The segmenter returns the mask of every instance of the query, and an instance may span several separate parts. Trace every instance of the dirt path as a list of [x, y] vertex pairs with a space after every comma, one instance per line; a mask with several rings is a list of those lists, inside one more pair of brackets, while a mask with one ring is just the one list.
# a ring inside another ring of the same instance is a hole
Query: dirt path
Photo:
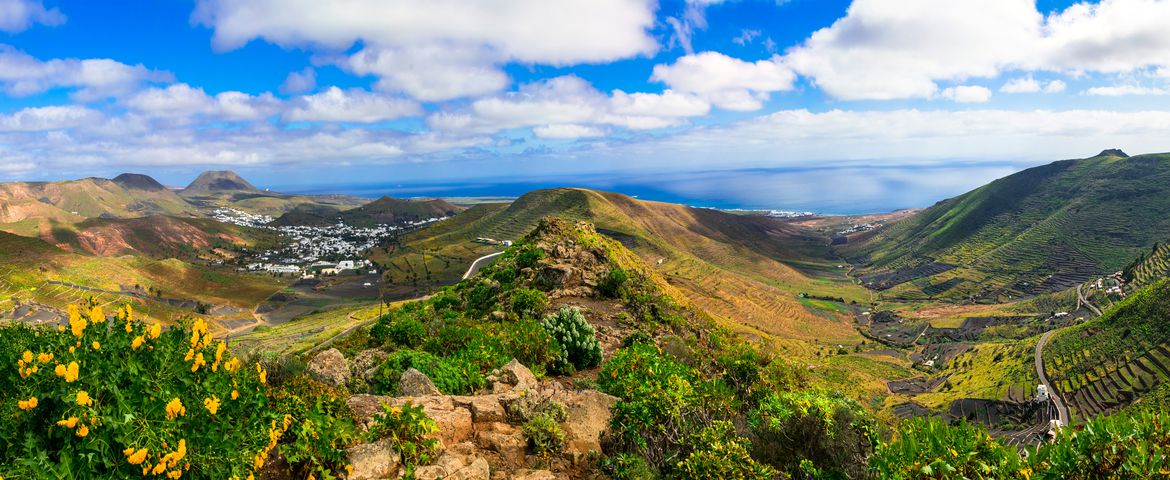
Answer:
[[1059, 420], [1063, 426], [1069, 426], [1069, 413], [1067, 407], [1064, 402], [1061, 393], [1053, 387], [1045, 373], [1042, 354], [1043, 349], [1051, 336], [1056, 331], [1047, 331], [1040, 339], [1037, 344], [1035, 352], [1035, 363], [1037, 374], [1041, 383], [1045, 386], [1049, 393], [1049, 397], [1057, 410]]

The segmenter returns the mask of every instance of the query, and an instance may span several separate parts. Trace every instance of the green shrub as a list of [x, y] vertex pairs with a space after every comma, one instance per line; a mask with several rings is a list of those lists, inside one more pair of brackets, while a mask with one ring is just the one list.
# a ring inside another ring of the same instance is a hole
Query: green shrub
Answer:
[[484, 387], [485, 381], [479, 369], [464, 358], [441, 358], [427, 352], [411, 350], [401, 350], [391, 353], [375, 373], [372, 383], [375, 393], [384, 394], [396, 394], [402, 373], [410, 368], [414, 368], [425, 374], [442, 393], [452, 395], [466, 395]]
[[531, 246], [524, 246], [516, 256], [516, 266], [521, 269], [535, 266], [537, 262], [545, 257], [545, 253], [544, 250]]
[[935, 418], [915, 418], [905, 422], [890, 443], [879, 445], [870, 461], [871, 470], [879, 478], [892, 480], [969, 478], [976, 479], [1009, 479], [1026, 478], [1031, 469], [1026, 467], [1015, 449], [1003, 445], [992, 437], [981, 427], [963, 423], [953, 426]]
[[0, 476], [7, 478], [139, 478], [144, 467], [159, 474], [179, 472], [184, 478], [244, 478], [258, 470], [277, 440], [291, 426], [293, 419], [270, 409], [267, 372], [230, 355], [223, 342], [213, 340], [203, 320], [166, 329], [134, 320], [128, 308], [108, 320], [100, 308], [70, 309], [70, 326], [61, 331], [15, 324], [0, 328], [0, 444]]
[[602, 461], [602, 466], [611, 476], [615, 480], [654, 480], [659, 478], [658, 472], [643, 458], [637, 455], [626, 453], [621, 453], [609, 457], [605, 457]]
[[686, 459], [677, 465], [677, 478], [700, 480], [771, 480], [777, 476], [777, 472], [769, 466], [758, 463], [749, 454], [750, 442], [737, 435], [732, 424], [727, 421], [716, 421], [696, 434], [691, 440], [694, 450]]
[[[500, 325], [497, 335], [501, 346], [506, 355], [516, 359], [531, 369], [535, 375], [541, 376], [561, 355], [561, 347], [543, 327], [540, 322], [533, 320], [523, 320], [518, 322], [510, 322]], [[511, 359], [505, 357], [504, 362], [492, 368], [497, 368]]]
[[514, 290], [511, 294], [510, 305], [511, 311], [521, 319], [535, 319], [540, 317], [543, 313], [548, 301], [544, 293], [538, 290], [523, 288]]
[[606, 297], [613, 298], [621, 298], [623, 288], [630, 277], [629, 273], [620, 268], [613, 268], [602, 280], [598, 286], [599, 293]]
[[431, 436], [438, 431], [437, 423], [427, 416], [422, 406], [416, 406], [408, 401], [401, 407], [393, 407], [388, 404], [382, 404], [383, 413], [376, 416], [373, 423], [367, 433], [367, 440], [374, 441], [389, 438], [396, 451], [400, 452], [407, 474], [407, 478], [413, 478], [413, 471], [416, 466], [429, 464], [434, 461], [439, 448], [439, 440]]
[[408, 348], [417, 348], [427, 336], [427, 328], [422, 322], [414, 318], [403, 318], [393, 322], [388, 326], [387, 333], [388, 339], [398, 346]]
[[1035, 473], [1034, 478], [1051, 479], [1110, 479], [1165, 478], [1166, 472], [1170, 472], [1170, 425], [1164, 411], [1158, 413], [1147, 411], [1129, 415], [1124, 414], [1097, 418], [1082, 426], [1064, 429], [1053, 443], [1047, 444], [1029, 458]]
[[547, 413], [538, 413], [522, 425], [522, 430], [528, 441], [529, 447], [534, 454], [544, 456], [562, 453], [566, 444], [566, 437], [557, 420]]
[[[782, 470], [787, 470], [805, 463], [827, 478], [859, 478], [865, 475], [865, 464], [877, 439], [877, 422], [860, 404], [836, 392], [822, 392], [813, 390], [767, 394], [749, 414], [748, 423], [755, 437], [753, 455], [759, 460]], [[794, 476], [808, 472], [790, 471]]]
[[554, 365], [555, 373], [569, 374], [578, 369], [586, 369], [595, 367], [600, 364], [602, 353], [600, 344], [596, 338], [596, 333], [592, 325], [588, 323], [578, 308], [566, 306], [544, 319], [542, 323], [543, 327], [562, 348], [562, 353], [559, 359]]

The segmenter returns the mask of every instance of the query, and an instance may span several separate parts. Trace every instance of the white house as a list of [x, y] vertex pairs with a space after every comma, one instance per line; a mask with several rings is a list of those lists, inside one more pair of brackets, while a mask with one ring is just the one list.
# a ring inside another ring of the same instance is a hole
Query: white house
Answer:
[[336, 268], [340, 271], [347, 270], [352, 270], [356, 269], [355, 262], [351, 260], [343, 260], [338, 263]]

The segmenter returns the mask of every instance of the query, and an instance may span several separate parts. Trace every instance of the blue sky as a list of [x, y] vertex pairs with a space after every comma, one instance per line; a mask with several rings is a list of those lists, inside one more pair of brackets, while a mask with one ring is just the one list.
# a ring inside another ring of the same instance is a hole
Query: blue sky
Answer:
[[[170, 184], [183, 184], [202, 169], [235, 168], [258, 184], [305, 190], [320, 185], [462, 182], [504, 178], [522, 182], [571, 182], [573, 178], [689, 178], [660, 188], [679, 198], [700, 190], [692, 179], [701, 172], [738, 171], [802, 172], [819, 169], [836, 174], [776, 179], [791, 196], [771, 196], [755, 181], [751, 198], [701, 196], [716, 203], [805, 205], [800, 180], [861, 186], [869, 172], [916, 172], [918, 185], [945, 185], [906, 202], [927, 202], [1026, 166], [1063, 158], [1083, 157], [1114, 145], [1134, 153], [1166, 151], [1170, 121], [1170, 2], [1160, 0], [1046, 1], [1010, 0], [693, 0], [657, 2], [642, 0], [511, 0], [368, 0], [345, 3], [303, 0], [93, 1], [0, 0], [0, 180], [112, 176], [123, 171], [147, 172]], [[874, 180], [877, 189], [856, 201], [892, 200], [906, 183]]]

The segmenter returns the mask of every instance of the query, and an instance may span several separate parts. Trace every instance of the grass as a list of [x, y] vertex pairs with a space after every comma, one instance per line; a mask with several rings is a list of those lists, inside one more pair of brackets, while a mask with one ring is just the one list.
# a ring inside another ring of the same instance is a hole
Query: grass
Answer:
[[[287, 323], [275, 326], [260, 328], [232, 340], [230, 345], [234, 351], [242, 355], [269, 352], [281, 355], [299, 355], [317, 346], [354, 327], [365, 324], [377, 318], [387, 308], [375, 304], [352, 307], [345, 307], [303, 317]], [[395, 307], [404, 302], [396, 302], [389, 307]]]

